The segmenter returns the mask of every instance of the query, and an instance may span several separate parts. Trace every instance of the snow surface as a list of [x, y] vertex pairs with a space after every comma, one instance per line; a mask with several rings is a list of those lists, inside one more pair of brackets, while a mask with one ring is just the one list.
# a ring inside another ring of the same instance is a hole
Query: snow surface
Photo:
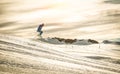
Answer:
[[[99, 49], [99, 44], [87, 45], [70, 45], [66, 44], [60, 45], [52, 44], [38, 40], [34, 40], [28, 39], [12, 36], [4, 35], [0, 34], [0, 74], [119, 74], [120, 72], [120, 54], [119, 56], [120, 51], [120, 47], [118, 46], [102, 44], [100, 44], [100, 48]], [[51, 39], [50, 41], [52, 41]], [[55, 42], [54, 40], [53, 42]]]

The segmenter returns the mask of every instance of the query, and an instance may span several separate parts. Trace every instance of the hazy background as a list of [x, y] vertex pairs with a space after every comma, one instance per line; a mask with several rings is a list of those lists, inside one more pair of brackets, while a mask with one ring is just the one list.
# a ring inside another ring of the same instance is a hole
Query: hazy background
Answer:
[[18, 36], [20, 37], [31, 38], [33, 39], [36, 38], [37, 34], [36, 30], [39, 24], [44, 23], [45, 23], [45, 25], [43, 29], [44, 32], [43, 37], [55, 37], [74, 38], [89, 38], [101, 40], [107, 39], [120, 38], [120, 0], [1, 0], [0, 3], [0, 33], [8, 34]]

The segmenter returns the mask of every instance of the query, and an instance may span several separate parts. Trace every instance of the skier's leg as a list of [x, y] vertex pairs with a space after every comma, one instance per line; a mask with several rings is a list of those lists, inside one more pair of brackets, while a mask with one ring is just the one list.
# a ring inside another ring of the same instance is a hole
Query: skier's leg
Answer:
[[40, 31], [40, 37], [42, 35], [43, 31]]
[[42, 35], [43, 31], [40, 31], [40, 37], [42, 40]]

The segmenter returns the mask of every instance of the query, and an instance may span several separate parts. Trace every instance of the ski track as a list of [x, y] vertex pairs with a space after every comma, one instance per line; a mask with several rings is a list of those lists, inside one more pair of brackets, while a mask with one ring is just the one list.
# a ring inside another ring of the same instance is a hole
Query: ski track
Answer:
[[[99, 48], [86, 45], [82, 46], [74, 45], [58, 45], [50, 44], [36, 40], [25, 39], [23, 38], [12, 36], [11, 36], [0, 34], [0, 58], [1, 56], [0, 63], [0, 74], [5, 74], [5, 73], [9, 74], [14, 74], [18, 73], [29, 74], [37, 74], [41, 73], [50, 74], [88, 74], [119, 74], [120, 72], [120, 60], [119, 55], [114, 55], [114, 52], [111, 52], [110, 48], [105, 50], [101, 48], [100, 50]], [[83, 56], [79, 54], [88, 54], [88, 56]], [[8, 69], [6, 70], [3, 69]], [[91, 52], [92, 51], [94, 52]], [[105, 54], [106, 53], [108, 54]]]

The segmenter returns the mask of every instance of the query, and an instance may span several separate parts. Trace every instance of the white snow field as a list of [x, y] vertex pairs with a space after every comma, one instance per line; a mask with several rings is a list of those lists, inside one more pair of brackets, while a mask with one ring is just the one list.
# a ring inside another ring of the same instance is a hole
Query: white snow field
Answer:
[[64, 44], [61, 45], [57, 44], [52, 44], [38, 40], [32, 40], [8, 35], [0, 34], [0, 74], [119, 74], [120, 72], [120, 57], [119, 52], [120, 54], [120, 50], [119, 46], [115, 45], [104, 44], [100, 44], [100, 48], [99, 45], [99, 44], [86, 45], [82, 45]]
[[[0, 0], [0, 74], [120, 74], [120, 0]], [[37, 32], [36, 33], [37, 27], [42, 23], [46, 24], [45, 25], [42, 29], [43, 33], [42, 35], [43, 39], [40, 39]]]

